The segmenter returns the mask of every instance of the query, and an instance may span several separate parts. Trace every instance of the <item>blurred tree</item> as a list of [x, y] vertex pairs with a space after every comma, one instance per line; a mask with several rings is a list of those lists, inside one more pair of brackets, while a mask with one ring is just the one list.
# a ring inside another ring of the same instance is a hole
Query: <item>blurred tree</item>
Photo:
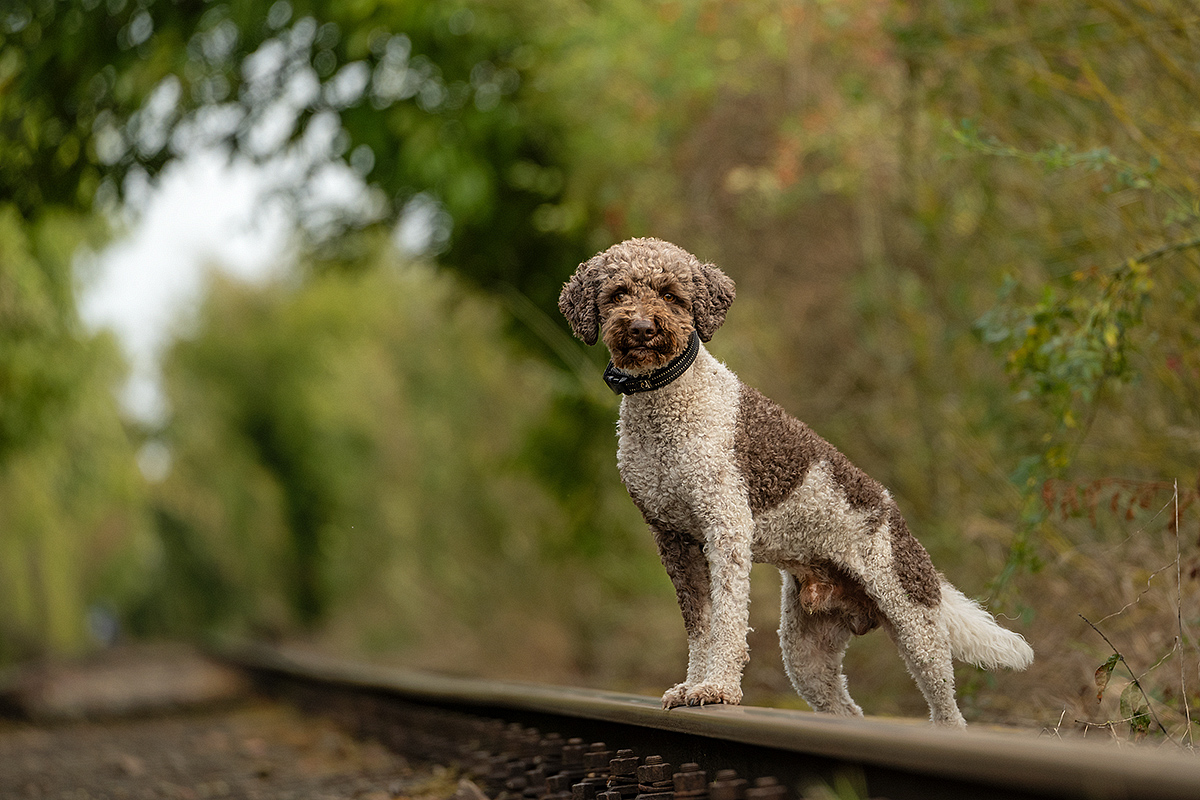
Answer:
[[71, 262], [76, 246], [94, 232], [96, 226], [75, 213], [43, 209], [35, 224], [25, 224], [14, 206], [0, 205], [0, 662], [41, 653], [79, 650], [88, 643], [87, 614], [101, 602], [116, 606], [130, 596], [134, 577], [146, 544], [141, 491], [131, 444], [119, 419], [113, 390], [121, 374], [121, 360], [111, 337], [84, 335], [75, 311]]
[[41, 440], [71, 400], [72, 391], [76, 389], [84, 355], [74, 312], [73, 283], [69, 259], [40, 260], [31, 239], [40, 231], [29, 231], [12, 205], [0, 206], [0, 311], [0, 464], [18, 450]]
[[[1186, 469], [1194, 453], [1190, 437], [1159, 438], [1152, 425], [1136, 433], [1087, 424], [1126, 402], [1116, 390], [1137, 375], [1140, 402], [1152, 374], [1159, 430], [1194, 428], [1197, 368], [1177, 353], [1194, 352], [1197, 260], [1195, 136], [1190, 121], [1175, 110], [1194, 106], [1194, 22], [1185, 10], [1166, 4], [1088, 0], [1050, 7], [936, 3], [917, 8], [887, 0], [828, 3], [666, 3], [653, 7], [615, 1], [602, 4], [568, 3], [545, 39], [565, 55], [542, 63], [537, 80], [580, 126], [569, 139], [573, 193], [607, 199], [604, 218], [614, 235], [648, 230], [678, 240], [730, 270], [742, 292], [716, 348], [731, 347], [747, 375], [830, 435], [900, 494], [922, 528], [951, 535], [973, 515], [1013, 519], [1027, 500], [1039, 504], [1041, 480], [1061, 473], [1088, 437], [1133, 436], [1148, 449], [1146, 469]], [[742, 320], [745, 313], [769, 315], [772, 331]], [[1123, 452], [1094, 440], [1087, 455]], [[999, 346], [1005, 358], [997, 364], [988, 348]], [[1153, 340], [1159, 355], [1138, 351]], [[1086, 470], [1119, 468], [1095, 461]]]
[[1171, 3], [1085, 0], [1052, 6], [923, 8], [902, 27], [903, 52], [913, 84], [926, 88], [931, 108], [955, 123], [951, 133], [964, 152], [959, 160], [980, 171], [981, 202], [974, 234], [957, 256], [987, 268], [990, 283], [1002, 287], [998, 304], [979, 320], [978, 333], [1004, 353], [1018, 401], [1025, 401], [1024, 430], [1014, 429], [1014, 451], [1025, 453], [1013, 476], [1025, 499], [1021, 532], [1009, 568], [1033, 557], [1025, 535], [1035, 530], [1053, 540], [1040, 494], [1046, 480], [1071, 474], [1190, 478], [1197, 457], [1195, 439], [1178, 433], [1199, 427], [1200, 365], [1193, 356], [1198, 327], [1195, 298], [1200, 289], [1200, 149], [1191, 117], [1178, 111], [1195, 106], [1200, 88], [1195, 14]]
[[[1049, 555], [1078, 566], [1083, 539], [1102, 535], [1048, 519], [1041, 487], [1110, 475], [1149, 480], [1195, 472], [1200, 402], [1196, 173], [1197, 24], [1185, 8], [1157, 0], [1078, 0], [1063, 4], [906, 3], [889, 0], [782, 2], [579, 0], [421, 3], [402, 0], [91, 3], [15, 0], [0, 22], [0, 247], [0, 315], [13, 337], [0, 348], [0, 379], [15, 388], [0, 407], [0, 453], [58, 438], [104, 361], [74, 327], [69, 260], [45, 261], [54, 219], [112, 198], [192, 149], [215, 147], [265, 162], [312, 165], [292, 197], [313, 249], [286, 279], [263, 289], [217, 284], [197, 325], [173, 350], [169, 372], [176, 414], [164, 436], [175, 463], [153, 496], [162, 568], [133, 614], [139, 630], [309, 626], [352, 639], [356, 621], [382, 644], [392, 620], [435, 620], [470, 641], [492, 607], [511, 630], [520, 614], [490, 591], [519, 591], [570, 645], [541, 641], [542, 662], [653, 672], [631, 640], [621, 624], [670, 594], [612, 469], [612, 402], [598, 382], [591, 356], [565, 335], [552, 301], [576, 262], [627, 234], [669, 237], [726, 269], [739, 283], [739, 299], [712, 349], [891, 487], [940, 566], [969, 590]], [[327, 159], [343, 160], [372, 186], [368, 214], [343, 220], [311, 214], [308, 195]], [[911, 688], [890, 651], [863, 671], [900, 711]], [[497, 293], [490, 301], [380, 243], [395, 221], [393, 239]], [[554, 359], [533, 365], [503, 335], [519, 328]], [[538, 568], [557, 576], [544, 595], [520, 576]], [[1072, 609], [1074, 587], [1060, 579], [1055, 609]], [[594, 602], [599, 595], [620, 597], [620, 610]]]
[[[655, 558], [616, 479], [590, 488], [597, 516], [586, 521], [587, 540], [572, 540], [579, 528], [567, 522], [578, 512], [545, 488], [538, 470], [528, 468], [530, 432], [545, 429], [555, 391], [553, 373], [503, 341], [503, 316], [495, 303], [466, 292], [458, 282], [423, 265], [406, 264], [383, 243], [367, 263], [348, 270], [328, 264], [301, 286], [275, 285], [257, 289], [226, 282], [216, 283], [193, 335], [175, 345], [166, 364], [174, 414], [166, 440], [175, 456], [171, 474], [154, 492], [158, 515], [170, 524], [173, 551], [158, 591], [148, 596], [137, 618], [145, 630], [188, 630], [194, 620], [228, 630], [335, 629], [353, 620], [354, 637], [394, 646], [418, 637], [428, 651], [449, 629], [467, 625], [476, 630], [461, 646], [484, 646], [483, 632], [511, 624], [514, 612], [571, 638], [606, 615], [574, 598], [579, 585], [607, 581], [612, 592], [644, 594], [656, 579]], [[566, 659], [586, 658], [588, 644], [580, 633]], [[185, 610], [181, 579], [198, 589]], [[510, 655], [499, 645], [496, 662], [522, 654], [518, 638]], [[227, 602], [205, 606], [212, 589]], [[622, 610], [609, 624], [627, 620]]]
[[[44, 2], [13, 0], [0, 27], [0, 128], [8, 142], [0, 155], [0, 196], [11, 196], [25, 217], [50, 202], [88, 209], [98, 188], [106, 198], [123, 188], [128, 175], [153, 175], [170, 160], [199, 147], [222, 147], [255, 159], [278, 159], [287, 149], [328, 148], [332, 158], [343, 158], [376, 189], [376, 213], [365, 220], [300, 220], [320, 237], [382, 217], [390, 222], [405, 210], [418, 242], [442, 253], [442, 261], [487, 286], [510, 284], [552, 311], [564, 264], [581, 261], [586, 214], [556, 212], [564, 184], [557, 130], [536, 109], [526, 77], [541, 53], [530, 47], [526, 25], [537, 16], [518, 3], [384, 1], [347, 4], [325, 0], [143, 3]], [[309, 186], [296, 185], [294, 199], [301, 208]]]
[[[441, 253], [443, 261], [486, 286], [513, 285], [513, 304], [545, 331], [544, 315], [554, 307], [562, 266], [580, 261], [584, 216], [554, 217], [564, 172], [555, 160], [556, 133], [525, 100], [532, 93], [524, 78], [538, 53], [528, 46], [521, 4], [423, 3], [238, 2], [56, 3], [17, 0], [5, 6], [0, 27], [0, 197], [8, 199], [3, 218], [4, 325], [15, 334], [0, 353], [0, 378], [6, 390], [0, 410], [0, 457], [38, 438], [62, 437], [52, 423], [80, 402], [86, 340], [75, 317], [70, 253], [80, 241], [51, 237], [63, 258], [54, 264], [28, 255], [28, 240], [58, 208], [87, 215], [97, 199], [102, 210], [174, 159], [196, 148], [216, 147], [268, 162], [307, 152], [304, 162], [319, 170], [323, 158], [343, 158], [373, 186], [374, 212], [360, 219], [315, 219], [305, 214], [308, 184], [294, 186], [292, 199], [313, 242], [336, 252], [363, 252], [340, 235], [353, 227], [402, 219], [399, 237], [409, 247]], [[322, 618], [329, 605], [327, 527], [344, 509], [339, 487], [323, 482], [345, 474], [318, 469], [312, 453], [297, 449], [298, 425], [351, 461], [368, 458], [372, 442], [362, 431], [340, 437], [335, 417], [314, 419], [296, 409], [287, 423], [276, 417], [275, 393], [241, 394], [243, 425], [268, 476], [266, 506], [280, 508], [280, 542], [290, 563], [289, 606], [304, 623]], [[250, 595], [220, 591], [233, 587], [222, 565], [237, 548], [209, 552], [191, 533], [192, 518], [166, 506], [157, 511], [166, 585], [149, 588], [137, 617], [142, 629], [188, 630], [228, 614]], [[284, 379], [302, 381], [285, 365], [276, 365]], [[348, 258], [334, 271], [359, 270]]]
[[[874, 0], [828, 3], [623, 3], [568, 3], [549, 39], [564, 52], [536, 78], [586, 128], [571, 135], [571, 191], [601, 202], [614, 239], [629, 231], [666, 236], [721, 264], [739, 282], [739, 299], [714, 347], [743, 375], [811, 423], [892, 488], [940, 565], [969, 590], [1041, 562], [1078, 565], [1095, 530], [1067, 529], [1047, 516], [1042, 490], [1048, 478], [1114, 476], [1196, 479], [1200, 366], [1194, 363], [1197, 322], [1196, 138], [1193, 121], [1196, 29], [1189, 9], [1165, 3], [1097, 0], [1055, 5], [913, 4]], [[1077, 591], [1044, 613], [1046, 630], [1071, 624], [1056, 611], [1098, 601]], [[881, 676], [891, 668], [876, 661], [868, 672]], [[1094, 575], [1113, 564], [1087, 563]]]

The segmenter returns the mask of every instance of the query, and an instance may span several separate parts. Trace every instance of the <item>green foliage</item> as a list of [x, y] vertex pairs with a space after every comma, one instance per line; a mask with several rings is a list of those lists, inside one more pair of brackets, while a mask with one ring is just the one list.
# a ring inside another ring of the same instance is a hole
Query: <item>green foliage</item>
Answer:
[[98, 187], [120, 157], [113, 147], [119, 121], [133, 113], [165, 69], [180, 66], [178, 37], [143, 37], [140, 32], [180, 18], [178, 4], [156, 3], [147, 8], [125, 3], [104, 4], [79, 2], [56, 3], [16, 1], [6, 4], [0, 27], [0, 150], [0, 196], [11, 199], [21, 216], [35, 217], [47, 204], [87, 211]]
[[0, 463], [23, 445], [42, 438], [69, 401], [80, 369], [80, 345], [75, 338], [71, 276], [68, 262], [48, 263], [38, 259], [30, 234], [13, 206], [0, 206], [0, 309]]
[[[1007, 369], [1020, 388], [1016, 400], [1036, 398], [1064, 431], [1080, 427], [1080, 413], [1094, 408], [1102, 390], [1111, 383], [1131, 379], [1130, 336], [1141, 325], [1153, 282], [1144, 263], [1132, 258], [1126, 266], [1108, 274], [1095, 269], [1089, 273], [1076, 272], [1056, 285], [1046, 285], [1038, 302], [1020, 306], [1011, 300], [1016, 285], [1010, 281], [1001, 293], [1001, 304], [983, 316], [977, 325], [985, 342], [1007, 349]], [[1046, 451], [1046, 466], [1053, 472], [1069, 467], [1069, 459], [1060, 446]]]
[[[1074, 430], [1081, 424], [1080, 413], [1094, 408], [1104, 387], [1115, 381], [1127, 381], [1133, 376], [1130, 361], [1131, 336], [1142, 326], [1154, 286], [1150, 263], [1167, 255], [1178, 255], [1197, 246], [1195, 239], [1166, 245], [1142, 255], [1131, 257], [1120, 267], [1078, 269], [1043, 287], [1036, 303], [1018, 301], [1019, 284], [1010, 274], [999, 292], [999, 304], [982, 316], [976, 326], [985, 342], [1005, 349], [1009, 373], [1020, 388], [1017, 400], [1037, 398], [1063, 430]], [[1144, 190], [1157, 187], [1153, 177], [1157, 163], [1142, 171], [1114, 157], [1106, 148], [1078, 154], [1061, 145], [1031, 154], [980, 139], [970, 125], [954, 133], [957, 140], [974, 151], [991, 156], [1026, 159], [1052, 172], [1083, 166], [1093, 171], [1115, 172], [1118, 183], [1126, 189]], [[1047, 450], [1046, 463], [1051, 472], [1060, 471], [1070, 464], [1060, 444]], [[1176, 198], [1177, 204], [1186, 206], [1186, 202]]]
[[25, 384], [15, 387], [36, 411], [37, 430], [19, 429], [20, 436], [9, 441], [0, 464], [0, 662], [42, 654], [80, 651], [92, 642], [86, 625], [89, 609], [118, 609], [137, 594], [136, 583], [148, 555], [141, 481], [134, 463], [132, 446], [119, 418], [112, 392], [121, 367], [112, 339], [103, 337], [91, 340], [70, 340], [66, 355], [49, 348], [40, 351], [41, 358], [69, 360], [72, 370], [62, 381], [64, 392], [43, 406], [44, 397]]
[[[950, 132], [958, 145], [986, 160], [992, 173], [1018, 192], [1017, 180], [1035, 181], [1044, 190], [1021, 206], [1000, 207], [1013, 247], [996, 304], [979, 319], [975, 332], [1003, 355], [1015, 395], [1034, 414], [1013, 480], [1025, 495], [1018, 534], [1005, 577], [1016, 567], [1036, 564], [1038, 547], [1053, 537], [1038, 498], [1046, 481], [1076, 472], [1086, 475], [1129, 475], [1131, 467], [1159, 475], [1177, 475], [1189, 458], [1136, 466], [1097, 456], [1105, 450], [1125, 453], [1130, 445], [1159, 452], [1166, 444], [1148, 427], [1121, 441], [1117, 426], [1096, 422], [1124, 403], [1123, 387], [1134, 385], [1141, 405], [1187, 416], [1192, 391], [1165, 374], [1160, 353], [1190, 350], [1190, 296], [1196, 292], [1200, 197], [1195, 177], [1197, 154], [1175, 109], [1193, 103], [1200, 87], [1179, 68], [1195, 58], [1178, 34], [1195, 26], [1168, 7], [1104, 2], [1020, 10], [979, 10], [928, 24], [937, 29], [971, 30], [961, 47], [982, 52], [981, 68], [963, 73], [959, 86], [980, 88], [1015, 71], [1029, 78], [998, 106], [965, 93], [950, 105], [955, 118], [970, 120]], [[1051, 29], [1058, 24], [1071, 36], [1029, 37], [1029, 31]], [[1164, 37], [1150, 33], [1166, 18], [1180, 24]], [[938, 58], [918, 47], [913, 51], [926, 67]], [[1015, 115], [1008, 110], [1014, 104], [1026, 113]]]
[[844, 770], [835, 774], [831, 782], [823, 781], [814, 782], [805, 788], [803, 796], [804, 800], [865, 800], [871, 796], [865, 775], [860, 771]]
[[[1157, 575], [1148, 544], [1116, 569], [1093, 544], [1139, 538], [1109, 522], [1055, 516], [1051, 488], [1119, 480], [1161, 487], [1195, 472], [1200, 411], [1200, 158], [1192, 110], [1200, 99], [1193, 15], [1160, 0], [1083, 0], [1054, 4], [844, 2], [675, 2], [312, 0], [150, 3], [16, 0], [0, 22], [0, 346], [0, 596], [5, 654], [79, 640], [85, 604], [108, 602], [139, 632], [304, 631], [458, 668], [505, 663], [529, 676], [557, 669], [645, 682], [671, 681], [682, 657], [670, 591], [612, 465], [614, 403], [597, 379], [602, 356], [571, 341], [553, 305], [560, 284], [579, 260], [629, 234], [670, 237], [733, 275], [740, 295], [713, 349], [742, 375], [816, 428], [890, 488], [940, 567], [970, 592], [992, 579], [1000, 606], [1020, 594], [1044, 672], [1024, 680], [1051, 684], [1088, 666], [1051, 648], [1081, 603], [1132, 602], [1114, 572]], [[164, 482], [142, 486], [108, 391], [119, 371], [110, 343], [81, 333], [73, 306], [72, 252], [102, 227], [89, 214], [190, 148], [208, 146], [266, 161], [328, 150], [371, 184], [371, 212], [348, 220], [305, 214], [308, 184], [293, 189], [307, 248], [279, 281], [257, 288], [219, 281], [168, 357], [172, 420], [145, 444], [172, 459]], [[885, 645], [851, 650], [851, 677], [900, 713], [924, 708]], [[405, 212], [430, 214], [431, 256], [457, 277], [398, 257], [382, 240]], [[779, 684], [769, 651], [753, 661], [746, 685], [765, 693]], [[976, 714], [1007, 714], [1004, 677], [1004, 686], [967, 698]], [[1140, 729], [1143, 704], [1130, 694], [1121, 715]], [[87, 465], [66, 457], [94, 438]]]
[[1119, 704], [1122, 720], [1127, 721], [1131, 735], [1136, 738], [1143, 738], [1153, 728], [1153, 720], [1148, 702], [1138, 682], [1133, 681], [1122, 691]]
[[[586, 218], [541, 225], [562, 192], [563, 165], [553, 148], [559, 132], [529, 102], [528, 76], [540, 53], [529, 46], [526, 25], [539, 17], [516, 3], [333, 2], [329, 0], [211, 3], [47, 3], [16, 0], [0, 30], [0, 128], [8, 142], [0, 151], [0, 196], [12, 196], [24, 216], [53, 201], [86, 210], [102, 184], [105, 198], [123, 189], [126, 175], [154, 175], [171, 159], [193, 148], [218, 146], [260, 160], [318, 145], [332, 126], [332, 157], [346, 159], [375, 189], [375, 217], [309, 222], [320, 239], [382, 216], [390, 222], [415, 195], [430, 197], [448, 212], [454, 223], [435, 240], [445, 261], [485, 285], [513, 284], [548, 309], [552, 308], [562, 261], [581, 260]], [[302, 208], [306, 189], [295, 187], [294, 202]]]
[[87, 217], [56, 208], [44, 209], [36, 222], [25, 222], [13, 204], [1, 203], [0, 208], [0, 463], [20, 450], [55, 434], [55, 422], [77, 404], [82, 375], [91, 368], [89, 345], [81, 331], [76, 312], [73, 261], [76, 248], [97, 241], [104, 226]]
[[[1113, 654], [1095, 671], [1096, 699], [1097, 703], [1102, 702], [1116, 666], [1121, 663], [1130, 676], [1130, 680], [1120, 694], [1118, 705], [1121, 724], [1127, 726], [1130, 737], [1138, 739], [1143, 738], [1152, 731], [1161, 733], [1169, 738], [1170, 735], [1160, 719], [1152, 704], [1151, 698], [1139, 677], [1133, 670], [1121, 652], [1113, 648]], [[1112, 648], [1112, 644], [1099, 628], [1084, 618], [1084, 619]], [[1184, 719], [1188, 726], [1183, 735], [1190, 739], [1190, 719]], [[1106, 725], [1110, 727], [1115, 723], [1111, 721]]]
[[[17, 1], [0, 22], [0, 196], [13, 199], [0, 218], [4, 345], [0, 355], [0, 465], [44, 441], [54, 450], [65, 442], [63, 420], [95, 390], [79, 383], [88, 365], [86, 340], [75, 318], [70, 258], [77, 243], [60, 229], [36, 242], [51, 204], [86, 211], [190, 148], [217, 145], [263, 160], [310, 145], [334, 121], [333, 149], [371, 182], [387, 221], [418, 196], [449, 213], [453, 226], [432, 231], [443, 260], [487, 286], [509, 285], [552, 310], [563, 263], [578, 262], [584, 218], [545, 224], [564, 183], [554, 147], [559, 135], [530, 102], [529, 72], [540, 53], [529, 46], [527, 24], [536, 16], [494, 4], [332, 3], [44, 3]], [[363, 267], [317, 267], [302, 303], [223, 288], [211, 308], [247, 337], [179, 347], [175, 398], [180, 419], [168, 432], [176, 467], [151, 504], [158, 538], [150, 552], [127, 534], [95, 569], [144, 579], [133, 603], [127, 585], [107, 598], [142, 632], [189, 632], [229, 623], [280, 630], [315, 624], [383, 583], [386, 570], [415, 597], [444, 578], [435, 595], [459, 597], [468, 608], [483, 608], [482, 565], [459, 570], [446, 555], [463, 530], [479, 531], [479, 557], [540, 554], [543, 538], [554, 552], [597, 551], [603, 529], [575, 511], [563, 537], [552, 536], [558, 507], [525, 483], [510, 462], [522, 457], [545, 475], [558, 474], [569, 444], [556, 434], [511, 442], [549, 387], [529, 365], [498, 376], [495, 365], [522, 360], [516, 355], [492, 358], [503, 337], [495, 310], [406, 284], [429, 305], [409, 308], [422, 322], [398, 341], [383, 342], [384, 296], [405, 304], [395, 285], [353, 299], [374, 310], [364, 317], [337, 288]], [[465, 368], [435, 357], [409, 362], [407, 345], [434, 328], [464, 339]], [[55, 553], [68, 553], [92, 534], [75, 519], [28, 534], [37, 548], [59, 535]], [[10, 585], [22, 596], [13, 637], [36, 609], [37, 570]], [[334, 220], [311, 228], [336, 254], [338, 233], [363, 220]], [[67, 588], [89, 581], [64, 561], [45, 578]], [[371, 378], [393, 366], [417, 387], [374, 386]], [[82, 595], [66, 601], [73, 643], [81, 636]], [[490, 391], [463, 396], [456, 381], [462, 368]], [[67, 639], [32, 630], [28, 640], [59, 648]], [[379, 408], [410, 393], [418, 400], [392, 409], [398, 428]], [[429, 316], [436, 309], [459, 317], [454, 331]], [[533, 520], [507, 538], [501, 532], [526, 511]], [[239, 316], [254, 314], [259, 303], [272, 312], [256, 327]], [[462, 447], [452, 444], [468, 421], [479, 429]], [[110, 453], [106, 469], [129, 467], [127, 453]], [[401, 565], [393, 555], [399, 537], [414, 557]], [[12, 550], [8, 569], [37, 562]], [[404, 487], [390, 503], [377, 502], [394, 486]], [[593, 497], [585, 507], [602, 514], [608, 507]], [[475, 324], [489, 333], [471, 339]]]
[[77, 651], [89, 642], [86, 621], [89, 607], [101, 604], [117, 607], [131, 596], [145, 530], [140, 482], [133, 459], [133, 448], [117, 412], [113, 390], [123, 370], [112, 337], [84, 335], [76, 314], [72, 257], [79, 244], [93, 240], [99, 227], [94, 220], [56, 208], [42, 209], [35, 222], [25, 221], [14, 204], [0, 204], [0, 662], [50, 652]]
[[[360, 614], [369, 638], [403, 641], [405, 636], [427, 635], [439, 617], [481, 622], [507, 604], [528, 603], [559, 581], [546, 564], [597, 561], [611, 550], [594, 539], [606, 526], [576, 507], [599, 513], [621, 489], [613, 480], [604, 491], [575, 481], [557, 486], [546, 473], [564, 474], [557, 438], [571, 408], [554, 410], [552, 374], [504, 342], [504, 320], [493, 303], [464, 292], [455, 281], [424, 266], [406, 264], [384, 249], [368, 268], [327, 265], [301, 286], [275, 285], [259, 289], [217, 282], [192, 335], [174, 346], [167, 366], [174, 421], [164, 434], [174, 456], [170, 477], [154, 492], [167, 550], [174, 553], [160, 588], [168, 602], [191, 596], [194, 609], [146, 623], [186, 632], [192, 619], [216, 628], [286, 630], [334, 625]], [[599, 449], [576, 439], [569, 444], [571, 459]], [[521, 588], [527, 575], [546, 573], [546, 586]], [[567, 603], [559, 612], [569, 621], [575, 612]], [[611, 473], [611, 439], [603, 443]], [[214, 595], [231, 601], [206, 606]]]

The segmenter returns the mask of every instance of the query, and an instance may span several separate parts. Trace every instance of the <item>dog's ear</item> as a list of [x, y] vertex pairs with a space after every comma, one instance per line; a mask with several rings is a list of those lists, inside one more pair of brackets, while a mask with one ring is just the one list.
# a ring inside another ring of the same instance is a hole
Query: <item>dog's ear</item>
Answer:
[[711, 264], [702, 264], [693, 273], [694, 294], [693, 299], [693, 313], [696, 329], [702, 341], [708, 342], [725, 320], [726, 313], [735, 298], [735, 283], [719, 269]]
[[569, 323], [575, 335], [589, 345], [594, 345], [599, 339], [599, 315], [596, 298], [605, 262], [605, 254], [601, 253], [580, 265], [561, 291], [558, 303], [558, 307]]

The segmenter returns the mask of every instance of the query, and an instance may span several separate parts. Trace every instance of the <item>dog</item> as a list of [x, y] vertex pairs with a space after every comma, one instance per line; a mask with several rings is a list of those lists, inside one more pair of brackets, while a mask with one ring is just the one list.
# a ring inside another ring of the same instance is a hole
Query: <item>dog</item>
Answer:
[[927, 702], [935, 725], [966, 726], [955, 699], [952, 656], [988, 668], [1025, 669], [1034, 656], [1024, 637], [1000, 627], [992, 616], [937, 573], [888, 491], [800, 421], [739, 379], [703, 347], [723, 322], [736, 294], [733, 280], [675, 244], [642, 237], [617, 244], [581, 264], [560, 292], [559, 307], [575, 335], [591, 346], [601, 338], [612, 356], [603, 378], [621, 397], [618, 429], [618, 469], [624, 485], [648, 525], [677, 596], [688, 638], [687, 679], [662, 695], [663, 708], [740, 703], [742, 671], [749, 657], [747, 642], [751, 562], [770, 563], [779, 569], [783, 581], [779, 635], [785, 668], [796, 691], [815, 711], [856, 718], [864, 713], [849, 695], [841, 663], [851, 637], [881, 627], [888, 631]]

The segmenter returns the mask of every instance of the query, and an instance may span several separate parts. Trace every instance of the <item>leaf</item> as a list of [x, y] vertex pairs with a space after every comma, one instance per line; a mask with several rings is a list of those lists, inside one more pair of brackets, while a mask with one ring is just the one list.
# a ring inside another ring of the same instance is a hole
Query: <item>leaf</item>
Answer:
[[1097, 702], [1100, 702], [1111, 677], [1112, 673], [1120, 659], [1120, 655], [1114, 653], [1107, 661], [1096, 670], [1095, 675], [1095, 682], [1097, 689]]
[[1152, 722], [1147, 703], [1138, 683], [1135, 681], [1128, 684], [1122, 692], [1120, 698], [1120, 710], [1121, 718], [1129, 722], [1131, 734], [1139, 736], [1149, 732]]

